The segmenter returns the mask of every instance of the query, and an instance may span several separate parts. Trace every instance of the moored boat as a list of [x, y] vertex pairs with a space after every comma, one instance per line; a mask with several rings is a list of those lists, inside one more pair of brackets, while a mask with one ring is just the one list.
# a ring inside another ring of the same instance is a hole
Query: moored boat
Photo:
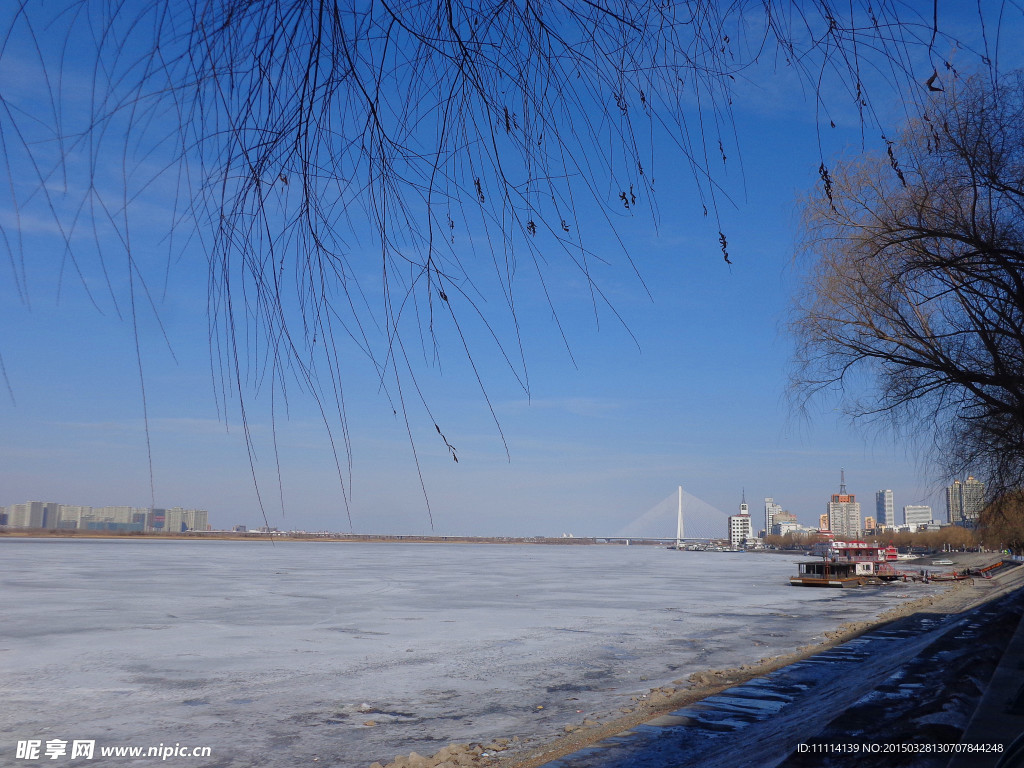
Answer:
[[800, 586], [830, 587], [847, 588], [895, 580], [900, 577], [891, 563], [896, 557], [896, 549], [859, 541], [846, 542], [832, 541], [821, 550], [822, 559], [798, 563], [798, 574], [790, 578], [791, 585]]
[[790, 578], [791, 585], [800, 586], [827, 587], [835, 587], [842, 588], [863, 586], [866, 580], [873, 575], [865, 569], [861, 563], [851, 562], [836, 562], [826, 559], [802, 562], [798, 564], [799, 571], [797, 575]]

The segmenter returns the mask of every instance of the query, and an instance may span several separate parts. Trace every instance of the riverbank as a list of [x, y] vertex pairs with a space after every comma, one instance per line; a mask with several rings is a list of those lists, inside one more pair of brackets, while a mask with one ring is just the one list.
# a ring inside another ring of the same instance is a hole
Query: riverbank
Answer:
[[[564, 736], [546, 743], [532, 744], [516, 738], [496, 740], [485, 744], [454, 744], [429, 757], [416, 754], [401, 756], [387, 765], [376, 763], [370, 768], [453, 768], [457, 766], [488, 766], [492, 768], [536, 768], [623, 733], [746, 682], [759, 678], [824, 653], [872, 630], [920, 614], [947, 616], [963, 613], [993, 601], [1024, 586], [1024, 566], [1002, 573], [994, 579], [957, 582], [940, 594], [924, 596], [884, 611], [872, 620], [845, 623], [826, 633], [824, 641], [802, 646], [792, 653], [763, 658], [757, 662], [728, 669], [702, 671], [635, 697], [633, 705], [620, 709], [620, 716], [602, 719], [581, 715], [581, 722], [566, 724]], [[973, 553], [950, 558], [956, 568], [975, 567], [993, 562], [992, 556]], [[933, 674], [941, 677], [945, 670], [937, 665]]]

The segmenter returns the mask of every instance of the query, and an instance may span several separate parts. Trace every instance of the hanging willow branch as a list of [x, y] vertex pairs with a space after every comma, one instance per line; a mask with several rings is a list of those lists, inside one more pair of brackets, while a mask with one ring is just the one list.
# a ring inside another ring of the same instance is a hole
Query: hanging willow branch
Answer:
[[[727, 199], [717, 180], [733, 145], [732, 108], [737, 82], [793, 71], [817, 94], [815, 109], [828, 112], [828, 91], [872, 121], [865, 69], [874, 69], [891, 86], [925, 88], [910, 61], [923, 60], [926, 74], [940, 71], [933, 18], [883, 4], [663, 2], [518, 2], [474, 0], [364, 2], [212, 0], [114, 2], [110, 0], [20, 0], [6, 5], [0, 25], [0, 148], [11, 185], [0, 230], [15, 290], [28, 302], [34, 264], [26, 258], [24, 232], [42, 217], [61, 246], [61, 265], [97, 303], [134, 318], [122, 284], [151, 285], [138, 233], [152, 229], [152, 210], [138, 211], [156, 195], [166, 202], [171, 258], [200, 251], [207, 257], [211, 342], [220, 401], [244, 400], [262, 387], [283, 392], [290, 381], [314, 396], [337, 444], [339, 468], [350, 454], [342, 388], [353, 365], [370, 365], [398, 414], [410, 398], [424, 402], [414, 374], [420, 364], [438, 364], [447, 346], [465, 352], [482, 387], [485, 377], [473, 361], [496, 354], [527, 393], [530, 389], [518, 309], [523, 280], [549, 300], [556, 329], [568, 345], [549, 283], [552, 265], [568, 264], [583, 278], [595, 313], [615, 311], [602, 292], [599, 273], [609, 259], [632, 260], [614, 235], [618, 217], [642, 213], [658, 223], [654, 180], [691, 183], [729, 262], [720, 207]], [[607, 223], [611, 238], [587, 238], [594, 217]], [[128, 275], [118, 273], [115, 247], [128, 254]]]

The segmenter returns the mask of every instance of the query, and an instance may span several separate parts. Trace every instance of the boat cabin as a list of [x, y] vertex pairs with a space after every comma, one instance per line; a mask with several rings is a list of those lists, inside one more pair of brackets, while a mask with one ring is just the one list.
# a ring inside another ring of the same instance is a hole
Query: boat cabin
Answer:
[[798, 564], [799, 573], [790, 579], [791, 584], [801, 586], [845, 587], [862, 586], [869, 579], [877, 578], [877, 568], [876, 563], [869, 561], [839, 562], [824, 559], [820, 560], [802, 562]]
[[814, 555], [828, 558], [833, 561], [872, 561], [876, 562], [889, 561], [896, 561], [898, 553], [896, 548], [891, 546], [887, 547], [882, 545], [860, 541], [829, 541], [818, 543], [812, 551]]

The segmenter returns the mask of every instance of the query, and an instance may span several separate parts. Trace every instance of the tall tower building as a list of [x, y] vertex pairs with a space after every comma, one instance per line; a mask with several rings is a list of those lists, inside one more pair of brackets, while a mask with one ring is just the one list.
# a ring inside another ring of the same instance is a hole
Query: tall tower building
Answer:
[[972, 476], [968, 476], [967, 480], [963, 484], [963, 517], [966, 522], [972, 526], [976, 526], [985, 503], [985, 484], [977, 480]]
[[829, 520], [829, 528], [835, 534], [836, 538], [860, 538], [862, 534], [860, 505], [855, 499], [855, 495], [847, 493], [845, 481], [845, 471], [841, 468], [841, 480], [839, 493], [831, 495], [831, 500], [827, 505], [827, 512]]
[[955, 480], [946, 490], [946, 501], [947, 519], [949, 523], [969, 527], [976, 526], [985, 502], [985, 484], [969, 475], [966, 481]]
[[775, 522], [775, 515], [783, 511], [781, 505], [774, 502], [773, 498], [768, 497], [764, 499], [765, 507], [765, 529], [766, 533], [771, 533]]
[[961, 490], [962, 484], [960, 480], [954, 480], [952, 484], [946, 488], [945, 499], [946, 503], [947, 523], [958, 525], [962, 524], [962, 494]]
[[876, 511], [875, 520], [877, 525], [882, 526], [892, 527], [896, 526], [894, 501], [893, 492], [890, 488], [885, 490], [880, 490], [876, 492]]

